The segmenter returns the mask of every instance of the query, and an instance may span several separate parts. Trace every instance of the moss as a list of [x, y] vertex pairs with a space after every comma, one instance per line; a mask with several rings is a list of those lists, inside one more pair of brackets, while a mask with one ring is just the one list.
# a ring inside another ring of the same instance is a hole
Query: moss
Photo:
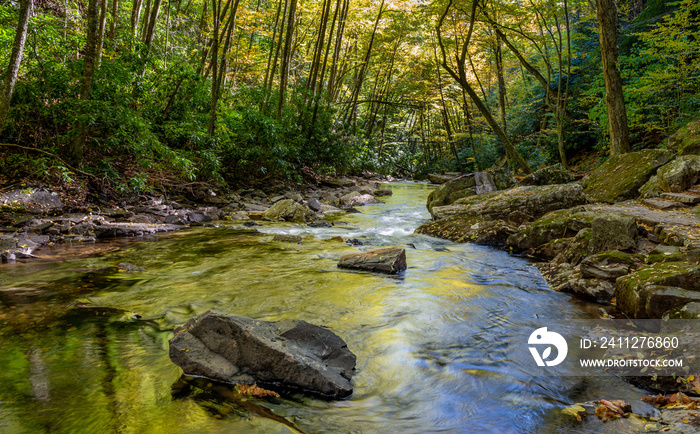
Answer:
[[669, 138], [670, 145], [677, 150], [679, 155], [700, 154], [700, 120], [692, 122], [681, 128]]
[[602, 252], [596, 255], [597, 260], [602, 261], [606, 260], [610, 263], [618, 263], [630, 265], [634, 265], [635, 262], [632, 255], [622, 252], [618, 250], [612, 250], [608, 251]]
[[592, 199], [603, 202], [615, 202], [635, 198], [639, 195], [639, 190], [656, 172], [658, 168], [672, 159], [673, 152], [666, 150], [651, 149], [611, 157], [602, 165], [591, 173], [585, 184], [585, 192]]

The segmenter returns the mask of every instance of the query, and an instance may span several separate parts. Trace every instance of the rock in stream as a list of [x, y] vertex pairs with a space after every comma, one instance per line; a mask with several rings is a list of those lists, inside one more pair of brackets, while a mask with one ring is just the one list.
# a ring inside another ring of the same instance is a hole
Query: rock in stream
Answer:
[[301, 320], [287, 320], [276, 322], [261, 321], [241, 316], [208, 311], [174, 330], [175, 335], [170, 341], [170, 359], [188, 375], [206, 377], [220, 382], [248, 384], [260, 383], [301, 389], [335, 399], [347, 397], [352, 393], [353, 389], [350, 381], [355, 369], [356, 357], [347, 347], [345, 341], [326, 328], [311, 324]]

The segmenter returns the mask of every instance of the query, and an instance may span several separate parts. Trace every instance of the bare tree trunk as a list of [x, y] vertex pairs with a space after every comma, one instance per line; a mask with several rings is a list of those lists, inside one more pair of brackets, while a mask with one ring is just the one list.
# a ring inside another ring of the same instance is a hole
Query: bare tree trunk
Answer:
[[146, 35], [144, 39], [146, 46], [150, 48], [154, 36], [157, 19], [158, 18], [162, 2], [162, 0], [155, 0], [152, 7], [151, 16], [149, 20]]
[[109, 38], [113, 41], [115, 39], [116, 35], [116, 31], [118, 18], [119, 6], [119, 0], [113, 0], [112, 9], [111, 25], [110, 30], [110, 34]]
[[279, 120], [282, 116], [282, 111], [285, 101], [285, 93], [287, 88], [289, 72], [292, 56], [292, 42], [294, 35], [296, 14], [297, 0], [290, 0], [289, 8], [286, 27], [286, 34], [280, 70], [279, 95], [277, 114]]
[[0, 95], [0, 130], [2, 130], [3, 125], [9, 111], [11, 99], [18, 76], [20, 66], [23, 55], [24, 46], [26, 41], [29, 17], [31, 13], [33, 4], [33, 0], [23, 0], [20, 6], [19, 19], [16, 31], [11, 55], [2, 85], [2, 91]]
[[[97, 36], [99, 15], [98, 0], [90, 0], [88, 5], [87, 14], [87, 20], [86, 42], [84, 50], [83, 74], [79, 97], [82, 100], [89, 100], [91, 96], [92, 91], [97, 54]], [[81, 160], [85, 150], [85, 143], [87, 136], [87, 126], [82, 124], [79, 128], [79, 133], [72, 142], [69, 151], [70, 157], [75, 161]]]
[[142, 0], [134, 0], [131, 17], [131, 34], [132, 38], [136, 38], [136, 35], [141, 12], [142, 4]]
[[530, 168], [498, 124], [488, 109], [478, 96], [467, 80], [465, 66], [468, 49], [476, 17], [477, 1], [473, 1], [472, 6], [468, 34], [456, 56], [458, 71], [456, 72], [450, 67], [447, 61], [447, 53], [442, 39], [441, 28], [446, 17], [454, 1], [450, 0], [448, 4], [440, 18], [437, 28], [438, 43], [440, 47], [442, 55], [442, 66], [452, 77], [467, 93], [484, 117], [494, 133], [499, 137], [506, 150], [517, 166], [527, 174], [532, 172]]
[[215, 132], [216, 116], [216, 108], [218, 100], [218, 96], [215, 91], [218, 78], [218, 66], [219, 36], [221, 4], [221, 0], [212, 0], [213, 26], [213, 34], [211, 51], [212, 53], [212, 65], [213, 69], [212, 78], [212, 85], [211, 102], [210, 115], [208, 127], [208, 135], [213, 136]]
[[366, 53], [361, 67], [356, 80], [352, 96], [351, 97], [348, 119], [348, 123], [353, 122], [353, 134], [355, 134], [355, 122], [357, 111], [357, 104], [360, 92], [371, 56], [373, 44], [376, 35], [379, 22], [384, 11], [385, 2], [382, 0], [373, 29]]
[[506, 107], [506, 90], [503, 67], [503, 62], [501, 44], [500, 36], [496, 32], [495, 37], [495, 44], [494, 51], [496, 67], [496, 72], [498, 84], [500, 113], [503, 127], [503, 132], [507, 134]]
[[107, 13], [107, 0], [100, 0], [99, 30], [97, 36], [97, 51], [96, 55], [97, 59], [97, 65], [99, 66], [101, 62], [102, 53], [104, 36], [105, 32]]
[[621, 76], [619, 68], [619, 49], [617, 39], [617, 12], [614, 0], [596, 0], [597, 15], [599, 26], [599, 34], [605, 84], [606, 101], [610, 138], [610, 155], [619, 155], [630, 151], [629, 132], [623, 92]]

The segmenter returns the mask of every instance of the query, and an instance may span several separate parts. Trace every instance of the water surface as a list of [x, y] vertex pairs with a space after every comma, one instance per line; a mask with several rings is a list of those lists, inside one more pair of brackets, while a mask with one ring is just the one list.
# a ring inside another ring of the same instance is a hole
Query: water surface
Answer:
[[[537, 270], [526, 260], [492, 248], [467, 244], [454, 244], [412, 232], [429, 218], [424, 204], [431, 187], [424, 184], [394, 183], [386, 204], [362, 207], [362, 213], [337, 216], [333, 228], [311, 228], [303, 225], [266, 223], [255, 231], [232, 225], [187, 230], [143, 241], [122, 240], [85, 246], [60, 247], [39, 251], [43, 259], [0, 267], [0, 432], [118, 432], [122, 433], [263, 432], [291, 432], [284, 424], [249, 411], [206, 390], [192, 389], [185, 394], [176, 386], [183, 372], [168, 360], [169, 329], [210, 309], [266, 320], [296, 318], [328, 326], [347, 342], [359, 361], [353, 381], [355, 392], [349, 399], [332, 402], [301, 396], [254, 401], [310, 433], [333, 432], [545, 432], [575, 430], [555, 414], [563, 405], [608, 395], [614, 389], [618, 398], [638, 399], [644, 394], [613, 377], [575, 378], [528, 377], [508, 363], [509, 327], [536, 325], [536, 318], [562, 319], [596, 317], [596, 307], [550, 290]], [[408, 270], [395, 276], [340, 270], [335, 266], [340, 256], [381, 246], [406, 247]], [[276, 233], [302, 235], [302, 244], [272, 242]], [[146, 272], [124, 273], [114, 267], [124, 261], [145, 267]], [[359, 239], [363, 246], [348, 246], [336, 237]]]

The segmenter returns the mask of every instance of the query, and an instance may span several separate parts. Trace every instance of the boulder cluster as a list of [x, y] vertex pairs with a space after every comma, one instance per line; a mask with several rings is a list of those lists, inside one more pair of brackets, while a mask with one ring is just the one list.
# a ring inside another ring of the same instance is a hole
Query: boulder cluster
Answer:
[[536, 264], [553, 289], [570, 293], [595, 302], [615, 305], [629, 318], [700, 318], [700, 205], [700, 186], [700, 155], [677, 155], [667, 150], [645, 150], [612, 157], [587, 177], [577, 182], [561, 165], [545, 167], [519, 181], [493, 182], [495, 178], [504, 179], [503, 170], [474, 173], [454, 178], [440, 185], [428, 198], [427, 206], [434, 220], [418, 228], [417, 232], [461, 242], [471, 242], [500, 247], [542, 261]]

